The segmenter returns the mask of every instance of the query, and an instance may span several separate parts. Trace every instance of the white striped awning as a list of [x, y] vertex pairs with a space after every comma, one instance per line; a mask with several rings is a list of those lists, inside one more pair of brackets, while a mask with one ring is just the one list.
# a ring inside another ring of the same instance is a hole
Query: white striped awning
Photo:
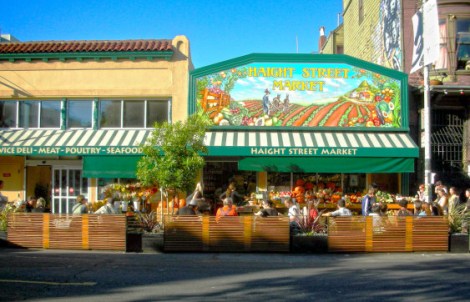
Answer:
[[407, 133], [391, 132], [349, 132], [277, 131], [213, 131], [206, 134], [205, 143], [209, 150], [209, 155], [218, 156], [332, 156], [393, 157], [418, 157], [418, 147]]
[[138, 155], [142, 154], [142, 150], [141, 145], [145, 143], [153, 130], [117, 129], [93, 130], [86, 129], [70, 130], [48, 130], [37, 129], [35, 130], [6, 130], [0, 131], [0, 155], [58, 155], [62, 156], [77, 155]]

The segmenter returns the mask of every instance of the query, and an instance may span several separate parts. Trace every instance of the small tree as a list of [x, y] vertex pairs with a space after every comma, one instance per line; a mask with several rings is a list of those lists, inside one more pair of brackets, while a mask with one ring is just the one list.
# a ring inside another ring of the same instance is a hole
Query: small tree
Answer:
[[151, 136], [143, 147], [144, 156], [139, 161], [137, 167], [137, 177], [145, 186], [158, 185], [161, 190], [166, 193], [171, 192], [175, 195], [179, 193], [186, 192], [193, 189], [198, 171], [204, 167], [204, 159], [201, 154], [207, 153], [207, 149], [204, 145], [204, 141], [205, 133], [209, 124], [206, 117], [199, 115], [192, 115], [184, 122], [179, 121], [174, 123], [156, 123]]

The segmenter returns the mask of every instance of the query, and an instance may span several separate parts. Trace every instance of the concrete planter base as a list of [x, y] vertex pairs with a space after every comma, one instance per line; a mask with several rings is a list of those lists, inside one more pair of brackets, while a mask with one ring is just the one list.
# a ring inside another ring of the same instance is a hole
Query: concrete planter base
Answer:
[[470, 250], [469, 245], [469, 234], [461, 233], [457, 233], [453, 234], [449, 234], [449, 252], [454, 253], [469, 253]]
[[324, 253], [328, 252], [328, 236], [326, 235], [304, 236], [300, 235], [295, 235], [291, 237], [291, 247], [290, 249], [292, 253]]

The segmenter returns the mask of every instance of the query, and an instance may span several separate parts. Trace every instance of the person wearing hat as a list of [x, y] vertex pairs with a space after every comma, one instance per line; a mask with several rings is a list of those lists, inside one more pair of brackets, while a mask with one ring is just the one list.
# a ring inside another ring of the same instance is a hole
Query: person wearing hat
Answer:
[[197, 200], [193, 199], [189, 202], [189, 204], [179, 209], [178, 210], [176, 214], [177, 215], [197, 215], [197, 210], [198, 204]]
[[269, 111], [270, 102], [269, 97], [270, 91], [267, 89], [265, 89], [265, 94], [263, 98], [263, 111], [265, 115], [268, 115]]

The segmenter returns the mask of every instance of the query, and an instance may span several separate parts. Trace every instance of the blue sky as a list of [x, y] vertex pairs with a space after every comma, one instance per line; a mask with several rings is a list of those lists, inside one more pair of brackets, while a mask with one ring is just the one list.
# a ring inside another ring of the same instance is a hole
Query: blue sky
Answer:
[[132, 39], [170, 39], [178, 35], [186, 35], [190, 42], [192, 59], [196, 68], [205, 66], [252, 53], [310, 53], [318, 51], [319, 28], [324, 25], [327, 33], [337, 27], [338, 15], [342, 10], [342, 0], [279, 0], [275, 1], [243, 0], [234, 1], [226, 0], [170, 0], [125, 0], [81, 0], [70, 1], [66, 0], [0, 0], [2, 15], [0, 19], [0, 29], [2, 34], [11, 34], [22, 41], [69, 40], [109, 40]]

